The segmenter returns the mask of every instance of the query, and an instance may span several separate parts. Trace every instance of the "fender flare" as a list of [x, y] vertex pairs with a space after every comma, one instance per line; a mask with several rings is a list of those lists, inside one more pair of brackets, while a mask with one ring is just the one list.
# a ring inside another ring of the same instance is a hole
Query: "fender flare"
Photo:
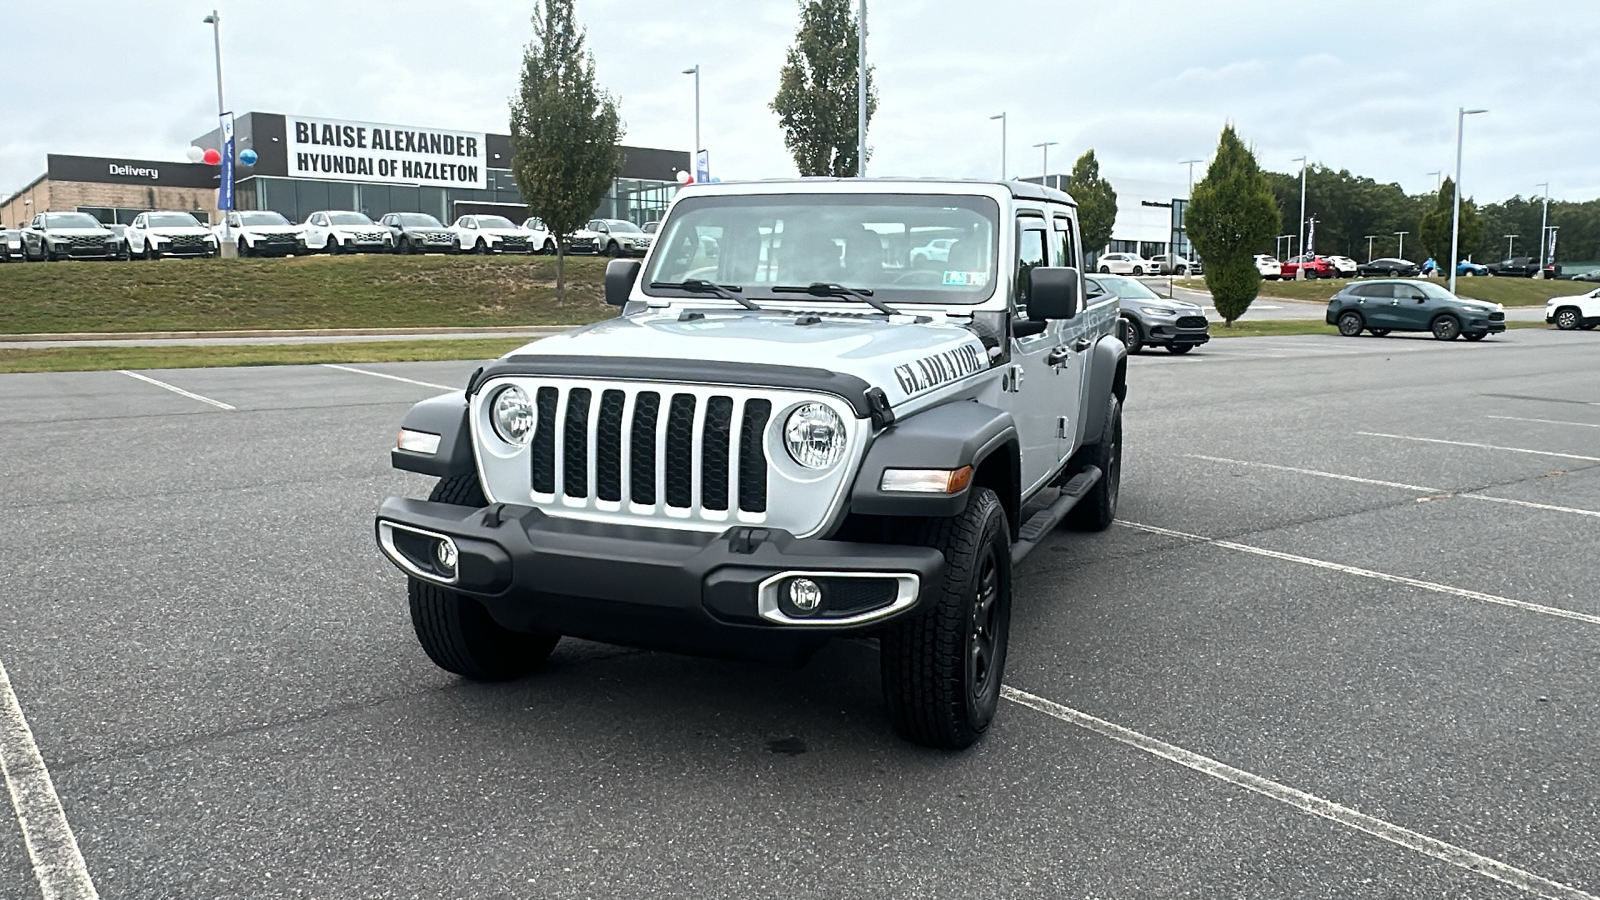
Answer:
[[1109, 397], [1115, 395], [1120, 401], [1126, 398], [1126, 369], [1127, 349], [1120, 339], [1113, 336], [1105, 336], [1100, 339], [1087, 355], [1089, 359], [1088, 373], [1089, 383], [1085, 398], [1087, 409], [1080, 413], [1085, 426], [1082, 444], [1086, 446], [1099, 443], [1103, 434]]
[[887, 427], [874, 439], [857, 473], [851, 494], [850, 513], [868, 515], [930, 517], [955, 515], [965, 508], [971, 485], [955, 494], [927, 494], [884, 492], [880, 487], [885, 469], [894, 468], [955, 470], [968, 465], [978, 468], [996, 452], [1010, 452], [1007, 474], [1015, 481], [1018, 438], [1015, 423], [1010, 413], [978, 402], [952, 402], [916, 414]]
[[468, 419], [468, 408], [465, 391], [458, 391], [419, 402], [408, 411], [402, 422], [402, 429], [438, 435], [440, 439], [438, 450], [431, 455], [397, 448], [391, 449], [391, 463], [394, 468], [444, 478], [476, 472], [476, 465]]

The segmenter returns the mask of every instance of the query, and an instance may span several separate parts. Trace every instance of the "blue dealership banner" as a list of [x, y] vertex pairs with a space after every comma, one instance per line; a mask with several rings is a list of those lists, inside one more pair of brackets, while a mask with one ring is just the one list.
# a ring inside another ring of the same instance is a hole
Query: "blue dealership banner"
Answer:
[[234, 167], [235, 163], [234, 120], [232, 112], [220, 115], [223, 144], [221, 151], [221, 164], [217, 206], [219, 210], [226, 211], [234, 209]]
[[696, 163], [695, 182], [703, 184], [711, 181], [708, 151], [702, 149], [697, 152], [696, 157]]

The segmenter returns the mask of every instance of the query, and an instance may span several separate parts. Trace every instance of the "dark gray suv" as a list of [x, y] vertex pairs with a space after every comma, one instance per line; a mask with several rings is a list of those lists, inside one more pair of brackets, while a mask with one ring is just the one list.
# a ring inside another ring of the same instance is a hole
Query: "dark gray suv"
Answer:
[[1325, 321], [1347, 337], [1358, 337], [1364, 330], [1379, 338], [1395, 331], [1429, 331], [1438, 340], [1454, 340], [1459, 337], [1474, 341], [1506, 330], [1504, 310], [1499, 305], [1460, 297], [1443, 287], [1427, 281], [1383, 280], [1349, 284], [1330, 299]]
[[1209, 323], [1200, 306], [1160, 297], [1134, 277], [1103, 275], [1085, 276], [1085, 292], [1092, 297], [1103, 292], [1116, 296], [1120, 303], [1119, 336], [1131, 354], [1139, 353], [1147, 345], [1163, 346], [1171, 353], [1181, 355], [1210, 340]]

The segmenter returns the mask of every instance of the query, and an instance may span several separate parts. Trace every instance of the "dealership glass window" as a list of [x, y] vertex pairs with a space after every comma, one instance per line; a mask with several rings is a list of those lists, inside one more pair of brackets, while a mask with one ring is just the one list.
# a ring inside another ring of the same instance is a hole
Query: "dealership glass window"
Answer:
[[1108, 252], [1113, 253], [1138, 253], [1139, 249], [1139, 242], [1135, 241], [1121, 240], [1111, 240], [1108, 245]]
[[354, 208], [359, 210], [375, 220], [393, 211], [391, 200], [391, 186], [384, 184], [361, 184], [357, 190], [357, 204]]
[[390, 199], [390, 212], [426, 212], [421, 209], [420, 191], [419, 187], [412, 185], [390, 185], [389, 189]]
[[327, 208], [333, 210], [356, 210], [356, 185], [344, 182], [330, 182], [327, 184], [329, 199]]
[[446, 192], [444, 188], [424, 186], [420, 188], [420, 202], [414, 211], [423, 212], [430, 214], [446, 222], [453, 221], [449, 216], [449, 211], [446, 199]]
[[90, 207], [80, 206], [77, 211], [91, 215], [103, 224], [115, 223], [115, 208]]
[[301, 222], [313, 212], [329, 209], [329, 186], [327, 182], [311, 180], [295, 180], [295, 190], [298, 218]]

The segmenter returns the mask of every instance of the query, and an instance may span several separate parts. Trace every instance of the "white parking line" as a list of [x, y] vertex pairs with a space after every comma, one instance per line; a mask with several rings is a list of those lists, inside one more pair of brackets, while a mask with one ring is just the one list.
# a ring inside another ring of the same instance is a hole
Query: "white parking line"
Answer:
[[1189, 454], [1188, 458], [1286, 472], [1330, 479], [1408, 490], [1433, 496], [1454, 497], [1505, 504], [1590, 517], [1600, 518], [1600, 511], [1546, 504], [1486, 495], [1474, 492], [1458, 492], [1396, 482], [1392, 482], [1308, 469], [1194, 454]]
[[342, 371], [380, 378], [447, 391], [453, 391], [460, 390], [460, 388], [411, 379], [399, 376], [335, 364], [321, 364], [325, 367]]
[[196, 394], [169, 384], [132, 371], [119, 370], [120, 373], [141, 381], [151, 384], [197, 401], [208, 404], [220, 409], [231, 411], [236, 410], [234, 406]]
[[1358, 431], [1358, 435], [1476, 448], [1513, 452], [1593, 462], [1600, 462], [1600, 457], [1527, 449], [1486, 444], [1381, 433]]
[[1559, 425], [1596, 428], [1600, 428], [1600, 424], [1594, 423], [1584, 423], [1536, 418], [1530, 418], [1511, 416], [1487, 415], [1486, 418], [1493, 419]]
[[4, 778], [24, 839], [34, 874], [45, 900], [96, 900], [98, 896], [49, 774], [19, 704], [4, 666], [0, 663], [0, 773]]
[[1594, 895], [1452, 844], [1422, 834], [1309, 793], [1282, 784], [1038, 696], [1004, 685], [1001, 694], [1008, 700], [1170, 762], [1287, 805], [1302, 812], [1322, 818], [1526, 892], [1554, 900], [1598, 900]]
[[1129, 521], [1118, 521], [1120, 525], [1133, 529], [1250, 554], [1376, 580], [1413, 587], [1432, 592], [1523, 610], [1553, 617], [1578, 621], [1593, 625], [1600, 625], [1600, 616], [1593, 615], [1465, 589], [1287, 553], [1235, 542], [1216, 539]]

